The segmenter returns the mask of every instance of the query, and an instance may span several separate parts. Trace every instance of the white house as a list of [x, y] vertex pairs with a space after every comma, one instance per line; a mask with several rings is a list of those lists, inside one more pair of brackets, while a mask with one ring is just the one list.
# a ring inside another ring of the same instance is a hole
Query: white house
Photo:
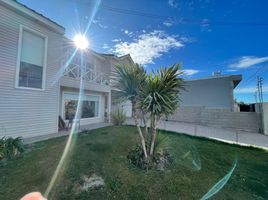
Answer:
[[79, 97], [80, 79], [81, 79], [80, 66], [83, 66], [82, 83], [84, 89], [80, 98], [82, 99], [80, 115], [81, 119], [81, 125], [105, 121], [105, 116], [109, 116], [111, 105], [111, 89], [109, 77], [112, 67], [116, 64], [128, 64], [133, 62], [129, 55], [118, 57], [112, 55], [100, 54], [88, 49], [83, 54], [83, 62], [81, 63], [80, 51], [70, 60], [75, 49], [72, 42], [64, 37], [65, 29], [60, 25], [29, 8], [13, 0], [0, 0], [0, 11], [1, 15], [0, 22], [0, 114], [0, 136], [17, 136], [30, 137], [58, 132], [58, 119], [60, 115], [66, 121], [77, 105], [77, 101]]

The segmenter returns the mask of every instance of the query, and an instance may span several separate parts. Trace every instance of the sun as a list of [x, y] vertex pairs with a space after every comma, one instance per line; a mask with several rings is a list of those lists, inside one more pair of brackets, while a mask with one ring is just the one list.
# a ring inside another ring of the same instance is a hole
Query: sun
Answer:
[[73, 40], [77, 48], [81, 50], [85, 50], [87, 47], [88, 49], [89, 43], [87, 39], [84, 35], [80, 34], [79, 34], [75, 35], [75, 36]]

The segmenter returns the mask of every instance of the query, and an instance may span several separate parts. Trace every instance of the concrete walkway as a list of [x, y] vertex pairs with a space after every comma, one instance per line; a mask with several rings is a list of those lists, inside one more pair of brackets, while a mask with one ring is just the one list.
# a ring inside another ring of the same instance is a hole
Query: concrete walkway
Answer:
[[[268, 136], [263, 134], [246, 132], [242, 131], [226, 129], [222, 129], [218, 128], [204, 126], [195, 124], [179, 122], [171, 121], [161, 121], [159, 125], [159, 129], [181, 133], [183, 133], [194, 136], [204, 137], [221, 141], [229, 143], [242, 145], [245, 146], [253, 146], [268, 149]], [[128, 119], [126, 123], [130, 125], [134, 125], [134, 120], [132, 119]]]
[[[57, 133], [45, 135], [32, 137], [30, 138], [24, 138], [24, 143], [27, 144], [33, 143], [39, 141], [47, 140], [48, 139], [60, 137], [69, 135], [70, 134], [70, 130], [66, 131], [61, 131]], [[96, 124], [92, 124], [81, 126], [79, 130], [76, 131], [79, 132], [86, 130], [91, 130], [100, 128], [110, 126], [113, 124], [105, 123], [94, 123]]]

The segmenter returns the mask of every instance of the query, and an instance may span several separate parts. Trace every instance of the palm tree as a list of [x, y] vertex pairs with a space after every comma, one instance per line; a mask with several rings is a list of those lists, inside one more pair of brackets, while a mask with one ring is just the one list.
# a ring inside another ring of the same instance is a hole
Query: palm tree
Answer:
[[127, 100], [131, 101], [132, 105], [132, 114], [135, 121], [135, 125], [137, 126], [138, 131], [141, 142], [144, 155], [145, 159], [147, 159], [147, 153], [146, 149], [145, 140], [138, 121], [137, 112], [137, 101], [142, 84], [145, 81], [146, 77], [146, 73], [143, 67], [138, 65], [139, 64], [137, 64], [130, 66], [124, 65], [120, 65], [115, 67], [115, 71], [112, 74], [112, 84], [115, 90], [116, 90], [114, 93], [114, 97], [120, 101], [124, 101]]
[[150, 115], [151, 119], [151, 130], [150, 152], [149, 150], [150, 156], [153, 156], [157, 130], [158, 123], [161, 117], [170, 115], [175, 112], [178, 106], [179, 102], [179, 92], [183, 87], [183, 79], [179, 77], [180, 71], [179, 73], [180, 65], [174, 65], [168, 68], [163, 68], [152, 74], [148, 75], [146, 82], [141, 89], [139, 95], [139, 107]]

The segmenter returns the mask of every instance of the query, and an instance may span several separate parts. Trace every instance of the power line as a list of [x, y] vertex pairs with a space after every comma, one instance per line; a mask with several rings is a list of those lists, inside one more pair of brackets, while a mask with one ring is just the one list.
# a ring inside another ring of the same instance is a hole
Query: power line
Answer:
[[[264, 73], [267, 69], [264, 68], [268, 65], [262, 65], [253, 73], [244, 81], [243, 82], [243, 83], [238, 86], [244, 85], [242, 86], [246, 86], [255, 78], [256, 78], [259, 73]], [[264, 69], [263, 70], [263, 71], [260, 70]]]
[[268, 23], [266, 22], [257, 22], [251, 21], [251, 22], [227, 21], [208, 21], [200, 20], [202, 21], [197, 20], [187, 19], [186, 18], [176, 19], [172, 17], [163, 15], [157, 15], [159, 14], [145, 12], [131, 9], [124, 9], [116, 7], [113, 7], [106, 4], [102, 4], [101, 7], [102, 8], [108, 11], [120, 14], [131, 15], [149, 18], [164, 20], [170, 20], [175, 24], [179, 24], [198, 25], [207, 25], [226, 26], [268, 26]]
[[[181, 17], [180, 19], [173, 17], [165, 15], [160, 15], [155, 13], [151, 13], [137, 10], [130, 9], [126, 9], [115, 7], [105, 4], [102, 3], [99, 7], [110, 12], [116, 13], [119, 14], [129, 15], [141, 17], [154, 19], [161, 20], [170, 20], [173, 24], [190, 25], [201, 25], [226, 26], [268, 26], [268, 22], [244, 21], [246, 22], [240, 21], [219, 21], [199, 20], [189, 19]], [[79, 1], [79, 4], [88, 5], [89, 7], [89, 3], [81, 1]]]
[[171, 17], [168, 16], [160, 15], [157, 14], [144, 12], [135, 10], [125, 9], [118, 8], [109, 6], [104, 4], [101, 5], [102, 8], [112, 12], [120, 13], [121, 14], [134, 15], [144, 17], [152, 18], [157, 19], [161, 19], [165, 20]]

